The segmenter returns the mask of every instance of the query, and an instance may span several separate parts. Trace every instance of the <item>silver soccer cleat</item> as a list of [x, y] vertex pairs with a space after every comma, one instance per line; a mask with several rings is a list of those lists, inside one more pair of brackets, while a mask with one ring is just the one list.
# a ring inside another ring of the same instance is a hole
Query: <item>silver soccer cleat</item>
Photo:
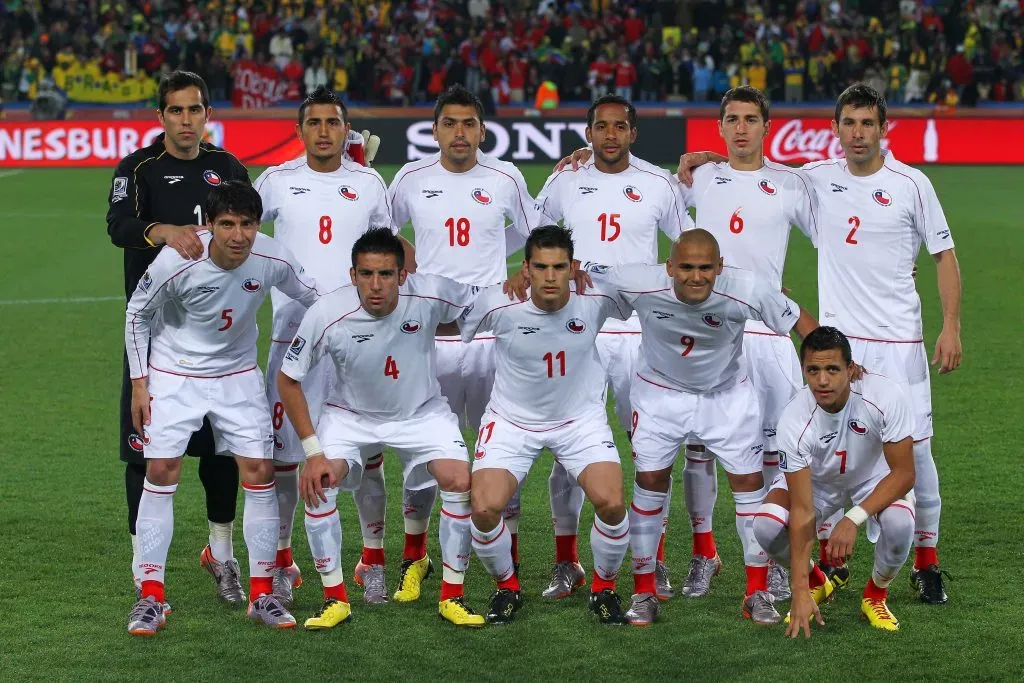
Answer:
[[666, 564], [658, 560], [655, 567], [656, 593], [658, 599], [664, 601], [668, 600], [674, 597], [675, 593], [670, 581], [670, 573]]
[[273, 628], [281, 629], [294, 628], [296, 624], [296, 620], [284, 606], [278, 597], [272, 594], [264, 594], [248, 605], [247, 617], [254, 622], [264, 624]]
[[386, 604], [389, 600], [385, 580], [385, 565], [365, 565], [360, 560], [355, 569], [355, 573], [363, 587], [363, 602], [370, 604]]
[[285, 607], [291, 608], [293, 601], [293, 589], [299, 587], [302, 583], [301, 572], [296, 564], [292, 563], [290, 567], [277, 567], [274, 572], [273, 578], [272, 591], [281, 601]]
[[208, 571], [214, 579], [217, 585], [217, 598], [237, 606], [246, 604], [247, 597], [240, 581], [240, 571], [237, 560], [233, 559], [223, 562], [217, 561], [213, 556], [208, 545], [201, 554], [200, 566]]
[[775, 608], [774, 603], [774, 599], [771, 594], [766, 591], [758, 591], [746, 597], [743, 602], [743, 616], [752, 620], [755, 624], [766, 625], [778, 624], [782, 621], [782, 617]]
[[165, 625], [166, 621], [162, 604], [157, 602], [153, 597], [148, 596], [137, 601], [130, 612], [128, 627], [128, 631], [131, 635], [142, 636], [150, 636], [155, 635], [157, 631]]
[[559, 562], [554, 565], [550, 582], [547, 588], [542, 591], [541, 596], [548, 599], [560, 599], [569, 597], [576, 588], [583, 586], [586, 582], [586, 572], [579, 562]]
[[[171, 605], [168, 602], [164, 601], [162, 604], [163, 613], [165, 617], [173, 612]], [[142, 600], [142, 594], [141, 587], [136, 586], [135, 592], [136, 596], [136, 601]]]
[[710, 592], [712, 578], [720, 572], [722, 565], [721, 558], [717, 554], [713, 559], [698, 555], [692, 557], [688, 574], [684, 581], [682, 595], [689, 598], [697, 598], [707, 596]]
[[659, 601], [655, 595], [651, 593], [643, 593], [639, 594], [634, 594], [631, 599], [631, 605], [624, 615], [630, 624], [636, 626], [646, 626], [652, 624], [658, 616], [660, 609]]
[[791, 598], [791, 592], [788, 572], [784, 567], [776, 563], [772, 562], [769, 566], [768, 577], [768, 591], [773, 597], [776, 602], [788, 600]]

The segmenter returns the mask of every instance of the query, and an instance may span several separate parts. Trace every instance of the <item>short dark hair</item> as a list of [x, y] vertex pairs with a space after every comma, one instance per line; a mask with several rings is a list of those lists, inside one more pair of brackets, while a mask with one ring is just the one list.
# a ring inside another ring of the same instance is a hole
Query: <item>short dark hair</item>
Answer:
[[844, 362], [848, 365], [852, 362], [852, 352], [848, 338], [837, 328], [828, 326], [820, 326], [807, 335], [803, 340], [800, 349], [800, 360], [802, 364], [807, 354], [813, 351], [825, 351], [835, 349], [839, 349]]
[[357, 257], [361, 254], [394, 254], [399, 269], [404, 268], [404, 250], [401, 240], [389, 228], [379, 227], [366, 230], [353, 244], [351, 255], [353, 268], [357, 263]]
[[856, 109], [864, 107], [877, 109], [879, 117], [879, 124], [885, 124], [887, 119], [887, 104], [884, 96], [870, 86], [863, 83], [856, 83], [845, 90], [840, 94], [836, 102], [834, 117], [836, 122], [839, 122], [842, 109], [846, 106], [850, 106]]
[[315, 104], [322, 104], [335, 105], [339, 107], [342, 113], [343, 123], [349, 123], [347, 107], [341, 99], [335, 92], [323, 85], [321, 85], [307, 95], [299, 107], [298, 112], [298, 123], [301, 127], [304, 121], [304, 115], [308, 107]]
[[531, 231], [524, 248], [525, 260], [530, 262], [533, 248], [561, 248], [567, 251], [570, 262], [574, 259], [574, 243], [571, 229], [556, 225], [546, 225], [538, 227]]
[[211, 189], [207, 195], [204, 206], [204, 211], [209, 223], [213, 223], [220, 215], [227, 213], [254, 218], [257, 223], [261, 221], [263, 210], [262, 200], [258, 192], [246, 182], [238, 180], [224, 181]]
[[636, 110], [630, 101], [618, 95], [613, 94], [609, 94], [601, 97], [594, 101], [588, 110], [587, 117], [587, 126], [592, 127], [595, 120], [597, 107], [607, 104], [615, 104], [622, 105], [626, 110], [629, 123], [631, 129], [636, 128]]
[[196, 87], [200, 90], [202, 103], [204, 108], [209, 108], [209, 90], [203, 78], [194, 72], [179, 70], [170, 73], [161, 79], [158, 90], [158, 105], [159, 111], [163, 112], [167, 106], [166, 99], [169, 93], [176, 92], [191, 87]]
[[482, 124], [484, 121], [484, 110], [483, 105], [479, 97], [471, 92], [461, 84], [454, 84], [438, 96], [434, 109], [434, 123], [437, 123], [444, 107], [450, 105], [454, 105], [471, 106], [476, 108], [478, 119]]
[[770, 109], [770, 104], [768, 99], [764, 93], [757, 89], [748, 85], [743, 85], [731, 89], [726, 92], [722, 98], [720, 105], [719, 120], [724, 120], [726, 106], [731, 102], [744, 102], [756, 104], [760, 110], [764, 122], [769, 121]]

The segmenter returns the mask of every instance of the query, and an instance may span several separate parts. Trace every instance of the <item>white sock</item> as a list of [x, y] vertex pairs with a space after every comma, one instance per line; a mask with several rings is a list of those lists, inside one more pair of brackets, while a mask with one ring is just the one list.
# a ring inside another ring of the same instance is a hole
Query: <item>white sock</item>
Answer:
[[436, 484], [428, 487], [415, 490], [403, 489], [403, 507], [404, 529], [406, 534], [415, 535], [426, 533], [429, 526], [430, 516], [437, 494]]
[[633, 574], [653, 573], [655, 569], [657, 547], [659, 542], [662, 529], [662, 515], [666, 494], [647, 490], [634, 483], [633, 499], [629, 510], [628, 521], [630, 532], [630, 545], [632, 552]]
[[778, 504], [764, 503], [759, 508], [754, 518], [753, 525], [753, 531], [756, 541], [772, 560], [783, 566], [789, 566], [790, 548], [788, 528], [789, 511]]
[[705, 451], [696, 451], [688, 446], [685, 450], [685, 465], [683, 478], [686, 508], [690, 518], [692, 534], [712, 532], [714, 507], [717, 499], [718, 485], [714, 459], [711, 454]]
[[209, 545], [214, 559], [219, 562], [225, 562], [234, 558], [233, 551], [233, 522], [220, 523], [209, 521]]
[[172, 538], [174, 525], [173, 500], [177, 485], [159, 486], [151, 483], [147, 478], [144, 485], [136, 523], [137, 555], [134, 565], [134, 575], [139, 584], [143, 581], [155, 581], [164, 584], [167, 555]]
[[[667, 527], [669, 520], [670, 509], [672, 498], [672, 494], [674, 486], [672, 479], [670, 479], [668, 491], [667, 490], [663, 508], [661, 537], [665, 536], [667, 532]], [[659, 538], [659, 546], [661, 542], [661, 538]]]
[[481, 531], [471, 522], [470, 526], [471, 532], [472, 546], [477, 556], [488, 573], [492, 577], [498, 582], [504, 581], [510, 578], [514, 572], [514, 567], [511, 552], [511, 537], [503, 518], [495, 529], [485, 532]]
[[[342, 550], [342, 530], [336, 504], [338, 488], [325, 488], [324, 492], [327, 502], [322, 502], [315, 509], [305, 505], [305, 528], [315, 568], [323, 580], [325, 576], [334, 576], [333, 572], [341, 572], [340, 558]], [[323, 584], [328, 587], [339, 584]]]
[[893, 580], [902, 566], [906, 563], [914, 539], [915, 527], [915, 516], [910, 504], [903, 501], [897, 501], [878, 514], [880, 533], [875, 549], [872, 579], [878, 588], [886, 588]]
[[753, 528], [755, 516], [762, 504], [767, 493], [767, 488], [763, 486], [760, 490], [751, 492], [733, 492], [736, 512], [736, 527], [743, 546], [745, 565], [751, 567], [762, 567], [768, 565], [768, 556], [758, 543], [754, 535]]
[[916, 522], [914, 545], [918, 547], [936, 547], [938, 542], [941, 507], [938, 474], [931, 451], [931, 440], [927, 439], [913, 444], [916, 477], [914, 489]]
[[569, 475], [566, 469], [556, 460], [553, 465], [548, 481], [549, 495], [554, 531], [556, 536], [574, 536], [578, 534], [579, 520], [585, 497], [583, 490]]
[[[129, 534], [132, 550], [132, 567], [135, 567], [138, 561], [138, 539], [136, 534]], [[141, 588], [141, 583], [137, 577], [135, 577], [135, 573], [133, 569], [133, 580], [137, 588]]]
[[442, 551], [443, 573], [443, 581], [452, 584], [462, 584], [469, 564], [471, 545], [470, 525], [471, 509], [469, 492], [451, 492], [441, 491], [442, 504], [439, 528], [439, 538]]
[[278, 550], [283, 550], [291, 548], [295, 513], [298, 501], [298, 464], [275, 464], [275, 471], [276, 493], [280, 518], [278, 540]]
[[[242, 484], [244, 495], [243, 520], [243, 534], [248, 552], [250, 577], [263, 578], [272, 577], [276, 566], [276, 558], [280, 521], [275, 484], [273, 483], [257, 485]], [[252, 600], [259, 596], [249, 596]]]
[[368, 459], [360, 486], [357, 490], [353, 492], [353, 498], [358, 512], [364, 548], [383, 548], [387, 495], [385, 487], [383, 464], [383, 454], [379, 453]]
[[609, 525], [595, 515], [594, 523], [591, 530], [590, 539], [591, 548], [594, 561], [594, 571], [601, 578], [607, 580], [615, 580], [630, 544], [630, 525], [628, 516], [615, 525]]

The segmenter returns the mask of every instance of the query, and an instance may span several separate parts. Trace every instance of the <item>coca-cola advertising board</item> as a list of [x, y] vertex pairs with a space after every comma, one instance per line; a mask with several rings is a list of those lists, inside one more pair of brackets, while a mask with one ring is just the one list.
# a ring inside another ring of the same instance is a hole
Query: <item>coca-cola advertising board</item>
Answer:
[[[1012, 119], [953, 118], [904, 118], [894, 117], [889, 119], [888, 134], [883, 140], [883, 146], [891, 151], [898, 160], [910, 164], [1024, 164], [1024, 146], [1009, 143], [1024, 133], [1024, 122]], [[765, 144], [765, 155], [776, 162], [794, 165], [844, 156], [839, 141], [832, 133], [831, 120], [823, 118], [781, 118], [771, 120], [771, 128]], [[707, 150], [725, 153], [725, 145], [719, 134], [717, 119], [689, 119], [687, 123], [686, 141], [688, 152]]]

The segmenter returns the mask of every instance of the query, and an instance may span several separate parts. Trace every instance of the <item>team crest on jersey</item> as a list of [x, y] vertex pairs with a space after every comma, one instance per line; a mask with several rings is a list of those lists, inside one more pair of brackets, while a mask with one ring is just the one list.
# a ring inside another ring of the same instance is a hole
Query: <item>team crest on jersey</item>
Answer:
[[285, 447], [283, 440], [275, 433], [273, 436], [274, 449], [278, 450], [283, 450]]
[[773, 196], [777, 194], [777, 190], [773, 184], [767, 179], [763, 179], [759, 182], [758, 186], [761, 191], [769, 196]]
[[636, 202], [640, 202], [643, 198], [642, 193], [635, 187], [631, 185], [627, 185], [623, 190], [625, 197], [631, 201]]
[[720, 317], [713, 313], [708, 313], [703, 315], [702, 320], [705, 324], [713, 328], [718, 328], [722, 326], [723, 322]]
[[580, 334], [586, 330], [586, 325], [583, 320], [574, 317], [569, 320], [566, 324], [566, 329], [572, 333], [576, 334]]
[[888, 192], [882, 189], [877, 189], [873, 192], [872, 197], [877, 204], [886, 207], [891, 205], [892, 199]]
[[485, 455], [485, 450], [483, 449], [479, 449], [475, 451], [474, 455], [475, 459], [481, 459], [486, 456]]
[[488, 205], [491, 203], [492, 199], [488, 192], [481, 188], [477, 188], [472, 191], [472, 198], [478, 203], [484, 205]]
[[250, 278], [245, 280], [242, 284], [242, 288], [247, 292], [254, 293], [259, 291], [262, 287], [261, 282], [253, 278]]
[[401, 331], [408, 334], [412, 334], [416, 333], [420, 330], [421, 326], [420, 321], [414, 319], [410, 319], [403, 322], [400, 327]]
[[140, 436], [136, 433], [132, 432], [128, 438], [128, 443], [131, 449], [137, 452], [143, 452], [145, 446], [149, 441], [148, 436]]
[[848, 422], [849, 429], [855, 433], [855, 434], [862, 435], [866, 434], [868, 430], [866, 426], [862, 425], [858, 420], [853, 419]]
[[212, 186], [219, 186], [223, 182], [221, 176], [213, 170], [208, 169], [203, 172], [203, 178], [206, 183]]
[[358, 199], [358, 195], [357, 191], [353, 188], [346, 185], [341, 185], [338, 190], [339, 194], [344, 198], [350, 201], [354, 201]]
[[139, 283], [139, 289], [144, 292], [148, 291], [148, 290], [152, 283], [152, 278], [148, 270], [144, 274]]

